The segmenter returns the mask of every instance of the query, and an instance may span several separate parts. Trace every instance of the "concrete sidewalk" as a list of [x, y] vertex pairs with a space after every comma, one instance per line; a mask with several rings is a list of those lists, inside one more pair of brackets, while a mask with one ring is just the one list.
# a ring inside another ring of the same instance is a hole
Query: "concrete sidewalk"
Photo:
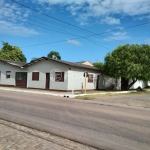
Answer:
[[78, 96], [94, 95], [100, 94], [104, 95], [109, 94], [122, 94], [136, 92], [136, 90], [130, 91], [116, 91], [112, 92], [108, 91], [110, 92], [106, 91], [101, 91], [97, 92], [99, 91], [92, 93], [88, 93], [87, 91], [87, 94], [78, 94], [73, 91], [71, 92], [67, 92], [53, 91], [47, 90], [31, 89], [20, 88], [12, 87], [0, 87], [0, 90], [11, 91], [18, 92], [22, 92], [36, 94], [49, 95], [54, 96], [65, 97], [70, 98], [74, 98]]
[[73, 95], [72, 92], [64, 92], [54, 91], [46, 90], [32, 89], [19, 88], [13, 87], [0, 87], [0, 90], [11, 91], [18, 92], [22, 92], [36, 94], [49, 95], [53, 96], [66, 97], [70, 98], [71, 97], [72, 99]]
[[42, 150], [51, 150], [49, 149], [56, 150], [97, 150], [93, 148], [88, 146], [71, 141], [70, 140], [47, 133], [43, 132], [33, 129], [29, 128], [6, 121], [2, 120], [0, 120], [0, 150]]

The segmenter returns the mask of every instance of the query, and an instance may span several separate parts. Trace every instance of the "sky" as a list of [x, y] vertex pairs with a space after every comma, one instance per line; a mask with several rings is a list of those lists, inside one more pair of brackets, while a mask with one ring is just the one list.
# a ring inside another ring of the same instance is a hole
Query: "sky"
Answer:
[[[150, 44], [150, 0], [125, 0], [127, 1], [119, 0], [23, 0], [0, 0], [0, 41], [7, 42], [11, 45], [19, 47], [27, 58], [28, 63], [34, 57], [38, 58], [46, 55], [51, 51], [58, 51], [60, 54], [63, 60], [74, 62], [84, 61], [97, 62], [103, 62], [106, 54], [113, 51], [118, 45], [129, 44]], [[2, 42], [0, 44], [0, 48], [2, 48]]]

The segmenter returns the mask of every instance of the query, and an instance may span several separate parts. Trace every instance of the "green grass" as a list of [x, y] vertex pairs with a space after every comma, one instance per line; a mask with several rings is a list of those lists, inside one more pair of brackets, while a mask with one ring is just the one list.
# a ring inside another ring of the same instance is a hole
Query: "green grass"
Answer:
[[75, 97], [76, 99], [87, 100], [91, 100], [96, 99], [101, 97], [112, 96], [118, 96], [123, 94], [117, 94], [119, 93], [114, 94], [108, 93], [106, 94], [99, 94], [91, 95], [79, 96]]
[[[113, 96], [127, 95], [140, 94], [150, 94], [150, 91], [145, 91], [147, 90], [143, 91], [140, 91], [128, 93], [119, 93], [121, 94], [118, 93], [114, 94], [116, 93], [112, 94], [111, 93], [103, 94], [99, 94], [91, 95], [79, 96], [75, 97], [76, 99], [85, 100], [91, 100], [98, 99], [102, 97]], [[89, 94], [88, 92], [87, 94]]]

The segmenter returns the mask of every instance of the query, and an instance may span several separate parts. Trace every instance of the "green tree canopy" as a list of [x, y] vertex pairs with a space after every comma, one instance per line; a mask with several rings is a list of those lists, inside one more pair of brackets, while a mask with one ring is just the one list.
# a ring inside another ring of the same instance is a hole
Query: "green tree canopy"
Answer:
[[133, 45], [125, 44], [127, 45], [118, 46], [112, 53], [108, 53], [105, 58], [105, 66], [104, 64], [105, 74], [106, 74], [112, 77], [118, 78], [121, 77], [127, 81], [132, 80], [130, 83], [126, 84], [126, 89], [128, 89], [138, 80], [142, 80], [146, 81], [150, 80], [150, 70], [149, 72], [150, 66], [150, 46], [145, 44], [141, 45], [135, 44], [131, 44]]
[[93, 63], [93, 66], [101, 69], [102, 71], [104, 68], [104, 63], [100, 62], [97, 62]]
[[56, 59], [61, 60], [61, 56], [60, 56], [59, 52], [55, 51], [51, 51], [47, 56], [48, 58], [52, 58]]
[[30, 62], [32, 62], [40, 58], [34, 57], [33, 57]]
[[12, 46], [10, 45], [6, 42], [2, 42], [3, 44], [3, 46], [1, 50], [0, 51], [0, 59], [12, 60], [15, 61], [26, 62], [26, 58], [22, 51], [21, 51], [19, 47], [15, 46]]

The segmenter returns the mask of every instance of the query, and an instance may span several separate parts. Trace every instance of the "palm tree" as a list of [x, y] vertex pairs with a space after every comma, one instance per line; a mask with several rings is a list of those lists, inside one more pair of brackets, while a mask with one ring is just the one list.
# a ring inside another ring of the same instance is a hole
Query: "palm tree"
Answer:
[[55, 51], [51, 51], [47, 56], [48, 58], [52, 58], [56, 59], [61, 60], [61, 56], [60, 56], [59, 52]]

